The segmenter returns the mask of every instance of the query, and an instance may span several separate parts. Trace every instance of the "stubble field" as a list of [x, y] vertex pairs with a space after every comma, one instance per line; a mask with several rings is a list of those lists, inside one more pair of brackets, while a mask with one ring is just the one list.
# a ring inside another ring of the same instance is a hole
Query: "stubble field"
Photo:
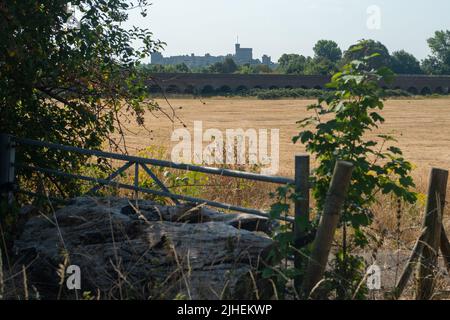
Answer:
[[[174, 111], [183, 123], [178, 120], [171, 121], [168, 117], [160, 113], [146, 115], [146, 125], [153, 133], [133, 125], [130, 128], [132, 132], [127, 132], [127, 142], [131, 153], [151, 145], [165, 147], [169, 156], [171, 148], [177, 143], [171, 141], [171, 135], [174, 129], [183, 127], [184, 123], [193, 136], [194, 129], [194, 121], [203, 121], [203, 130], [216, 128], [225, 133], [225, 129], [280, 129], [280, 170], [279, 175], [292, 176], [293, 172], [293, 161], [295, 154], [304, 152], [302, 145], [294, 145], [291, 139], [298, 131], [296, 122], [309, 114], [305, 107], [315, 102], [311, 100], [264, 100], [225, 98], [219, 99], [169, 99], [170, 106], [165, 100], [158, 100], [160, 107], [171, 116]], [[450, 98], [394, 100], [385, 101], [385, 109], [380, 113], [387, 119], [380, 129], [370, 134], [374, 137], [379, 134], [391, 134], [398, 140], [398, 144], [404, 152], [405, 158], [409, 160], [415, 165], [414, 176], [419, 179], [432, 167], [439, 167], [450, 170]]]
[[[421, 230], [429, 173], [432, 166], [450, 170], [450, 98], [407, 99], [386, 100], [384, 110], [380, 112], [386, 121], [379, 129], [369, 134], [373, 138], [380, 134], [391, 134], [398, 140], [397, 144], [404, 152], [405, 158], [412, 162], [414, 167], [413, 174], [419, 195], [419, 201], [413, 205], [402, 204], [399, 209], [397, 199], [383, 195], [372, 209], [374, 216], [374, 223], [370, 229], [383, 244], [377, 250], [378, 242], [371, 243], [364, 255], [373, 258], [373, 252], [377, 251], [377, 263], [382, 265], [384, 280], [383, 289], [392, 288], [410, 253]], [[186, 127], [193, 137], [194, 129], [194, 121], [202, 121], [204, 129], [219, 129], [224, 133], [226, 129], [280, 129], [280, 170], [278, 175], [293, 177], [294, 155], [305, 152], [303, 146], [292, 144], [292, 138], [298, 131], [296, 122], [309, 114], [306, 107], [316, 101], [310, 100], [277, 100], [267, 101], [250, 99], [224, 98], [202, 99], [181, 99], [159, 100], [158, 102], [163, 111], [146, 116], [146, 130], [130, 123], [126, 132], [128, 151], [135, 154], [141, 150], [150, 146], [159, 150], [151, 155], [170, 160], [170, 152], [177, 142], [171, 142], [171, 135], [174, 129]], [[194, 195], [213, 200], [267, 211], [273, 201], [269, 195], [274, 186], [264, 183], [254, 183], [246, 184], [242, 180], [220, 177], [213, 177]], [[438, 294], [448, 298], [449, 286], [445, 268], [441, 268], [437, 290]], [[444, 219], [444, 228], [450, 231], [449, 206], [447, 203]], [[406, 297], [412, 298], [412, 286], [409, 287]], [[402, 214], [396, 219], [398, 209]], [[180, 120], [173, 118], [174, 113]]]

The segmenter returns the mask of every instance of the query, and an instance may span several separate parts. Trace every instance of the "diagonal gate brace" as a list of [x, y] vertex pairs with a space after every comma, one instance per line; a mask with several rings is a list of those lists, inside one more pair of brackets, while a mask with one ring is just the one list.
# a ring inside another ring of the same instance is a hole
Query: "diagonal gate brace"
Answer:
[[[158, 177], [143, 163], [141, 163], [142, 168], [146, 171], [146, 172], [156, 183], [161, 189], [163, 191], [168, 193], [172, 193], [170, 191]], [[176, 204], [180, 204], [180, 202], [176, 199], [171, 197], [172, 201]]]
[[[127, 162], [127, 163], [114, 172], [109, 176], [105, 179], [108, 181], [111, 181], [121, 174], [133, 165], [133, 162]], [[91, 194], [97, 192], [101, 187], [102, 189], [103, 185], [97, 185], [88, 191], [87, 194]]]

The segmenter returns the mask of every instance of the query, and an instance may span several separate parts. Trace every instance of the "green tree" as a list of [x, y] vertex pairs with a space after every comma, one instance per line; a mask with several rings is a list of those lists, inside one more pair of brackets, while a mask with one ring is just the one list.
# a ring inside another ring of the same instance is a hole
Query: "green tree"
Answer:
[[[126, 109], [133, 113], [138, 124], [143, 125], [145, 111], [158, 107], [151, 101], [145, 101], [147, 90], [144, 79], [140, 77], [136, 68], [140, 60], [148, 56], [152, 51], [161, 47], [161, 43], [153, 40], [152, 34], [146, 29], [124, 27], [130, 9], [140, 10], [145, 17], [148, 4], [147, 0], [126, 1], [82, 0], [57, 0], [25, 1], [5, 0], [0, 5], [0, 131], [18, 136], [48, 141], [85, 148], [100, 148], [103, 142], [107, 141], [120, 148], [120, 142], [111, 138], [111, 133], [123, 133], [119, 117]], [[56, 151], [25, 148], [18, 155], [18, 161], [24, 161], [32, 165], [60, 169], [71, 172], [77, 171], [85, 161], [85, 157]], [[69, 24], [73, 17], [69, 2], [77, 9], [81, 18], [77, 24]], [[72, 195], [77, 189], [66, 184], [58, 186], [60, 191]], [[27, 172], [21, 172], [21, 177], [27, 177], [24, 181], [31, 183], [33, 176]], [[131, 43], [140, 43], [138, 50]]]
[[391, 57], [387, 48], [380, 42], [372, 40], [362, 40], [357, 44], [350, 46], [348, 50], [344, 53], [343, 62], [345, 65], [355, 60], [361, 60], [367, 57], [373, 56], [370, 62], [366, 64], [366, 68], [371, 69], [378, 69], [387, 66], [391, 66]]
[[305, 67], [304, 74], [309, 75], [331, 75], [335, 72], [337, 71], [337, 67], [336, 63], [335, 63], [330, 60], [326, 58], [321, 58], [317, 57], [313, 59], [309, 59], [308, 62]]
[[395, 73], [400, 74], [419, 74], [423, 73], [421, 68], [420, 63], [413, 55], [403, 50], [393, 52], [391, 59], [391, 68]]
[[303, 74], [307, 64], [308, 60], [305, 56], [296, 54], [283, 54], [280, 58], [278, 62], [279, 64], [278, 70], [283, 73], [290, 74]]
[[251, 74], [256, 73], [253, 71], [255, 71], [250, 65], [246, 64], [247, 65], [243, 65], [239, 67], [238, 73], [241, 74]]
[[222, 73], [233, 73], [237, 71], [238, 69], [238, 67], [234, 60], [231, 58], [226, 58], [223, 63], [223, 69]]
[[218, 62], [212, 65], [208, 68], [210, 72], [215, 73], [233, 73], [237, 71], [238, 67], [232, 58], [228, 57], [222, 62]]
[[333, 94], [319, 99], [318, 103], [308, 107], [315, 114], [298, 122], [302, 131], [293, 139], [304, 144], [307, 151], [316, 157], [318, 165], [314, 171], [312, 193], [320, 216], [323, 209], [334, 168], [337, 160], [350, 161], [354, 166], [351, 184], [344, 207], [340, 226], [342, 230], [342, 242], [333, 262], [334, 269], [328, 273], [327, 285], [329, 290], [334, 291], [338, 299], [351, 299], [355, 294], [357, 298], [364, 298], [364, 289], [357, 296], [356, 291], [362, 280], [365, 272], [363, 260], [359, 257], [351, 254], [353, 250], [363, 248], [369, 243], [365, 231], [372, 223], [373, 219], [372, 205], [376, 203], [378, 194], [393, 195], [409, 203], [416, 202], [416, 195], [412, 190], [414, 183], [410, 175], [413, 166], [403, 156], [401, 150], [396, 146], [394, 137], [386, 135], [378, 135], [379, 141], [367, 137], [367, 133], [372, 131], [384, 123], [384, 119], [379, 112], [383, 107], [382, 91], [379, 86], [380, 82], [391, 82], [394, 74], [386, 66], [375, 69], [371, 68], [371, 59], [378, 59], [376, 55], [363, 56], [366, 52], [373, 54], [365, 46], [367, 42], [361, 42], [354, 46], [353, 53], [359, 59], [350, 62], [334, 75], [328, 87], [335, 90]]
[[272, 73], [273, 71], [270, 67], [266, 65], [261, 64], [259, 65], [253, 65], [252, 67], [253, 73], [258, 74], [263, 74]]
[[139, 68], [142, 72], [153, 73], [166, 73], [167, 71], [167, 69], [165, 65], [155, 64], [146, 64], [139, 67]]
[[337, 43], [331, 40], [319, 40], [315, 45], [313, 49], [315, 54], [315, 58], [326, 59], [330, 61], [335, 63], [339, 61], [342, 57], [342, 52]]
[[181, 64], [172, 65], [168, 65], [150, 64], [143, 65], [138, 69], [142, 71], [149, 73], [187, 73], [191, 72], [191, 71], [188, 66], [184, 63]]
[[450, 74], [450, 29], [445, 31], [436, 31], [434, 37], [429, 38], [428, 41], [429, 46], [432, 52], [432, 54], [422, 62], [422, 66], [426, 73], [431, 74], [439, 75], [446, 74]]
[[175, 72], [180, 73], [189, 73], [190, 71], [189, 67], [184, 63], [179, 64], [175, 65]]
[[260, 64], [256, 65], [255, 65], [246, 64], [239, 67], [238, 73], [243, 74], [263, 74], [272, 73], [273, 71], [269, 66]]

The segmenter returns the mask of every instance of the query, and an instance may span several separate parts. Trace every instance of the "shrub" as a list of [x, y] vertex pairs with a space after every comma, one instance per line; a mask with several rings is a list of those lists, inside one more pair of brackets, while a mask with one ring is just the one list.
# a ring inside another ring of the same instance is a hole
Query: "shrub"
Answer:
[[[343, 209], [340, 225], [342, 240], [337, 249], [332, 265], [332, 270], [326, 274], [321, 291], [324, 298], [333, 296], [339, 299], [365, 298], [364, 286], [360, 285], [365, 273], [365, 265], [361, 257], [353, 254], [354, 250], [365, 248], [369, 242], [365, 230], [372, 224], [373, 218], [371, 207], [375, 202], [377, 193], [392, 194], [408, 203], [416, 202], [416, 194], [410, 190], [415, 186], [410, 174], [413, 166], [403, 158], [401, 150], [395, 146], [395, 139], [387, 135], [378, 135], [378, 141], [365, 138], [367, 133], [379, 127], [385, 121], [378, 111], [383, 109], [383, 91], [379, 86], [380, 82], [390, 82], [394, 74], [385, 67], [375, 70], [368, 67], [371, 59], [376, 58], [376, 54], [360, 60], [352, 61], [332, 77], [332, 82], [326, 86], [334, 91], [325, 97], [320, 97], [317, 103], [309, 106], [307, 110], [314, 110], [314, 115], [303, 119], [298, 122], [302, 131], [293, 138], [294, 143], [301, 142], [317, 161], [317, 167], [313, 171], [311, 192], [316, 204], [317, 218], [314, 222], [304, 221], [297, 222], [301, 229], [310, 230], [315, 228], [321, 215], [336, 162], [340, 160], [351, 162], [355, 167], [347, 197]], [[272, 207], [271, 213], [275, 218], [289, 211], [291, 201], [299, 197], [290, 190], [279, 188], [277, 196], [277, 201]], [[281, 252], [285, 256], [293, 253], [291, 231], [283, 230], [275, 235], [280, 244]], [[289, 274], [295, 276], [301, 274], [303, 270], [290, 270]], [[352, 50], [360, 50], [364, 53], [364, 46], [357, 46]], [[309, 247], [305, 245], [304, 254], [308, 254]]]

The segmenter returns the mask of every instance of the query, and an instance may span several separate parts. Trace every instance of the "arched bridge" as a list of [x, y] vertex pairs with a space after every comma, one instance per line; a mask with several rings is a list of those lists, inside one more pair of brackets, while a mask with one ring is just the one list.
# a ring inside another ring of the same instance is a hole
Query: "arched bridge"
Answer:
[[[216, 91], [227, 92], [237, 92], [255, 88], [268, 89], [288, 88], [321, 89], [325, 88], [325, 84], [329, 82], [330, 76], [278, 75], [280, 74], [257, 74], [253, 75], [229, 74], [212, 74], [190, 73], [159, 73], [152, 75], [152, 79], [149, 82], [150, 91], [157, 92], [162, 89], [167, 93], [184, 93], [188, 94], [197, 93], [211, 93]], [[393, 83], [384, 87], [391, 89], [402, 89], [414, 94], [448, 94], [450, 86], [450, 76], [401, 75], [398, 75]]]

